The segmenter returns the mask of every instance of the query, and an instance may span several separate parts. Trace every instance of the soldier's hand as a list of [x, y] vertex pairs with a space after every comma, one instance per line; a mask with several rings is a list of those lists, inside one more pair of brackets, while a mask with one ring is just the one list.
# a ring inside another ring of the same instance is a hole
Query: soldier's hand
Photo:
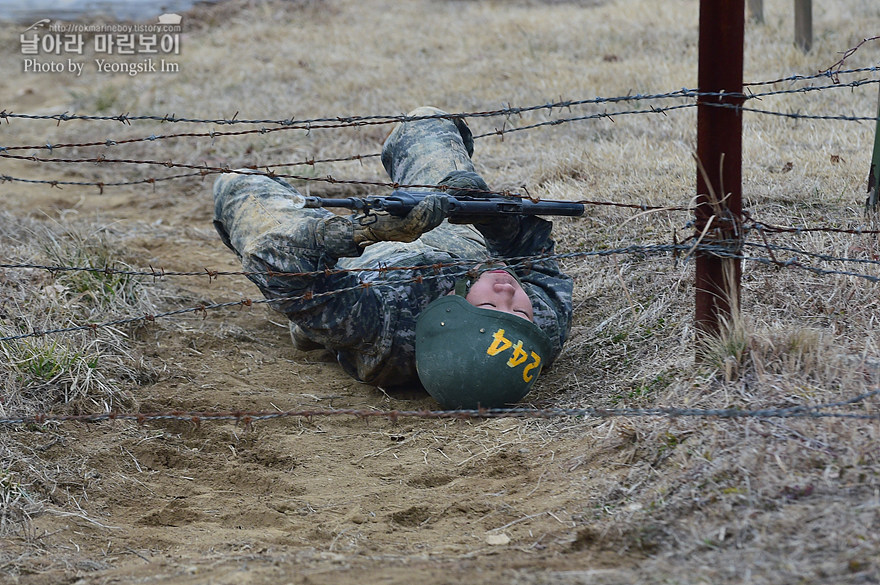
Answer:
[[447, 196], [442, 194], [429, 194], [420, 202], [405, 217], [399, 217], [387, 214], [377, 214], [354, 220], [354, 228], [353, 237], [356, 244], [363, 246], [380, 241], [388, 241], [411, 242], [416, 240], [424, 233], [438, 226], [446, 216], [448, 212], [449, 204]]

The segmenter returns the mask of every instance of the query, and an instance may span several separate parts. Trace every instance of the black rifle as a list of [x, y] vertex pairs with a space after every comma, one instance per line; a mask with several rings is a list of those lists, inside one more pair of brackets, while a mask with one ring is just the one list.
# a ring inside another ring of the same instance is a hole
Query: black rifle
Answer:
[[[584, 205], [579, 203], [547, 200], [536, 201], [510, 196], [488, 194], [484, 196], [456, 196], [446, 195], [449, 202], [447, 217], [453, 222], [466, 223], [468, 218], [483, 219], [495, 215], [540, 215], [581, 216], [584, 212]], [[428, 195], [438, 193], [434, 191], [418, 192], [395, 190], [388, 196], [379, 196], [336, 198], [306, 197], [305, 208], [334, 207], [352, 209], [367, 213], [371, 211], [383, 211], [395, 216], [404, 216]]]

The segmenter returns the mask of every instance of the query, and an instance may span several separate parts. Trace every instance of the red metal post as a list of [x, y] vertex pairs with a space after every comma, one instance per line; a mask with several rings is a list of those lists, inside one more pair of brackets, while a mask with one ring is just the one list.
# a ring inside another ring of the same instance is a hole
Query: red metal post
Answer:
[[[745, 11], [744, 0], [700, 0], [698, 86], [701, 93], [725, 93], [720, 96], [702, 96], [698, 98], [697, 153], [698, 158], [696, 224], [698, 237], [712, 220], [703, 242], [731, 238], [738, 234], [742, 210], [741, 194], [742, 124], [741, 111], [733, 107], [717, 107], [721, 105], [734, 106], [742, 103], [743, 67], [743, 44]], [[698, 334], [717, 334], [720, 330], [721, 318], [739, 309], [741, 262], [735, 259], [725, 259], [707, 252], [698, 252], [695, 256], [696, 268], [695, 324]]]

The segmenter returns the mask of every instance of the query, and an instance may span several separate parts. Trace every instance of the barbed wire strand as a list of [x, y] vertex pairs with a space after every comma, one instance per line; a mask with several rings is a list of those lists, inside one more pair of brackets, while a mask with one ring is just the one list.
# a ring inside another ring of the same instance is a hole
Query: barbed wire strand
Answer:
[[[59, 123], [64, 119], [108, 119], [131, 123], [130, 120], [151, 119], [161, 121], [181, 121], [209, 123], [220, 125], [232, 123], [273, 123], [279, 127], [226, 132], [186, 133], [169, 134], [127, 139], [109, 139], [93, 142], [34, 145], [0, 146], [0, 153], [12, 150], [50, 150], [75, 147], [109, 146], [184, 137], [206, 137], [237, 136], [259, 133], [263, 134], [284, 130], [313, 130], [376, 125], [439, 118], [473, 118], [503, 116], [508, 118], [539, 109], [564, 109], [579, 105], [633, 101], [646, 101], [676, 98], [730, 98], [731, 93], [719, 92], [701, 92], [685, 88], [662, 94], [645, 94], [563, 101], [524, 107], [511, 107], [489, 111], [434, 114], [415, 116], [356, 116], [299, 120], [205, 120], [164, 116], [130, 116], [126, 114], [115, 116], [79, 116], [63, 114], [49, 115], [16, 114], [0, 110], [0, 121], [12, 118], [31, 119], [57, 119]], [[474, 135], [474, 139], [506, 134], [565, 123], [618, 116], [667, 112], [679, 109], [697, 107], [696, 103], [625, 111], [596, 113], [587, 115], [562, 118], [517, 127], [496, 129], [491, 132]], [[880, 82], [880, 80], [858, 80], [851, 83], [771, 91], [754, 94], [737, 94], [742, 100], [763, 98], [768, 96], [856, 86]], [[877, 117], [858, 116], [806, 115], [748, 108], [745, 111], [802, 119], [860, 121], [873, 120]], [[703, 100], [702, 104], [723, 107], [743, 108], [742, 104], [718, 103]]]
[[[431, 270], [436, 272], [444, 268], [473, 266], [474, 260], [433, 263], [428, 265], [360, 267], [344, 269], [339, 268], [310, 271], [293, 272], [275, 271], [216, 270], [205, 267], [199, 270], [175, 271], [150, 265], [148, 269], [116, 268], [109, 266], [98, 267], [90, 266], [75, 266], [26, 262], [15, 263], [9, 262], [0, 263], [0, 269], [31, 269], [47, 271], [53, 274], [64, 272], [84, 272], [112, 276], [146, 277], [155, 281], [173, 277], [190, 277], [207, 278], [209, 282], [224, 276], [252, 276], [308, 278], [322, 276], [333, 276], [342, 274], [404, 272]], [[630, 246], [606, 250], [584, 251], [554, 254], [541, 254], [504, 258], [512, 266], [525, 268], [531, 263], [547, 260], [559, 260], [621, 254], [650, 254], [702, 250], [714, 253], [741, 247], [789, 252], [827, 262], [855, 263], [880, 267], [880, 259], [844, 257], [766, 242], [753, 242], [742, 240], [730, 240], [704, 244], [694, 247], [684, 242], [668, 247], [662, 245]], [[837, 229], [846, 233], [859, 234], [876, 234], [880, 231], [845, 230]], [[742, 259], [757, 260], [754, 256], [741, 256]], [[786, 262], [768, 259], [784, 267]]]
[[880, 420], [880, 412], [828, 412], [828, 409], [859, 404], [880, 393], [877, 388], [839, 402], [789, 407], [746, 410], [737, 408], [708, 409], [669, 407], [641, 408], [507, 408], [485, 409], [421, 410], [325, 409], [305, 409], [281, 411], [174, 411], [146, 413], [112, 412], [70, 415], [46, 413], [0, 418], [0, 425], [38, 425], [68, 422], [91, 423], [110, 421], [134, 421], [140, 424], [152, 421], [176, 421], [192, 423], [197, 426], [204, 422], [230, 421], [250, 427], [256, 422], [296, 417], [309, 419], [317, 417], [352, 416], [360, 419], [385, 418], [395, 422], [402, 418], [445, 419], [538, 418], [544, 419], [559, 418], [661, 417], [706, 417], [726, 419], [757, 418], [788, 418]]
[[292, 118], [280, 119], [232, 119], [206, 119], [177, 117], [173, 114], [161, 115], [136, 115], [124, 114], [101, 116], [94, 115], [58, 114], [16, 114], [12, 112], [0, 111], [0, 121], [12, 119], [69, 121], [74, 120], [101, 121], [115, 121], [130, 125], [132, 121], [157, 121], [163, 123], [187, 123], [225, 125], [248, 124], [270, 124], [284, 127], [331, 128], [391, 124], [436, 119], [511, 117], [540, 110], [561, 110], [583, 105], [696, 97], [700, 95], [713, 96], [720, 95], [716, 93], [701, 94], [696, 90], [684, 88], [670, 92], [654, 94], [630, 94], [625, 96], [603, 97], [563, 100], [528, 106], [516, 107], [512, 106], [491, 110], [450, 113], [426, 114], [413, 116], [405, 114], [387, 115], [358, 115], [323, 117], [299, 119]]
[[[230, 118], [215, 118], [211, 119], [179, 117], [174, 114], [154, 115], [133, 115], [126, 113], [111, 115], [85, 115], [64, 113], [54, 114], [20, 114], [0, 110], [0, 120], [9, 123], [9, 119], [34, 120], [53, 120], [57, 122], [78, 120], [87, 121], [113, 121], [128, 125], [136, 121], [153, 121], [163, 123], [184, 123], [226, 125], [247, 124], [268, 124], [286, 127], [331, 124], [354, 125], [352, 126], [407, 122], [430, 119], [511, 117], [541, 110], [561, 110], [586, 105], [683, 98], [730, 97], [730, 92], [701, 92], [697, 89], [682, 88], [677, 90], [662, 93], [571, 99], [517, 107], [511, 106], [492, 110], [412, 116], [403, 114], [397, 115], [360, 115], [320, 117], [299, 119], [293, 117], [281, 119], [237, 119], [238, 112]], [[839, 76], [850, 74], [880, 71], [879, 67], [865, 67], [853, 69], [834, 71], [828, 70], [810, 75], [797, 74], [773, 80], [743, 83], [744, 87], [752, 87], [825, 78], [832, 78], [833, 84], [818, 88], [785, 89], [745, 95], [747, 99], [822, 89], [853, 87], [866, 83], [877, 83], [877, 80], [861, 80], [845, 83], [839, 83]]]
[[[179, 178], [185, 176], [206, 176], [212, 174], [229, 174], [258, 175], [272, 178], [289, 179], [295, 181], [307, 181], [375, 187], [382, 187], [393, 190], [402, 189], [425, 190], [444, 192], [457, 189], [455, 186], [443, 184], [405, 184], [389, 181], [381, 181], [337, 179], [331, 175], [316, 177], [256, 170], [252, 168], [234, 169], [227, 167], [212, 167], [156, 161], [89, 159], [67, 159], [59, 162], [119, 162], [143, 164], [158, 164], [164, 166], [176, 166], [203, 169], [198, 173], [179, 175], [169, 178]], [[606, 206], [635, 209], [641, 211], [692, 211], [690, 207], [680, 206], [637, 204], [582, 199], [561, 201], [565, 203], [599, 206]], [[128, 182], [113, 183], [22, 179], [0, 174], [0, 182], [12, 181], [45, 184], [55, 187], [62, 185], [97, 186], [102, 194], [104, 187], [114, 185], [130, 185], [155, 182], [163, 179], [145, 179]], [[509, 190], [469, 189], [469, 192], [489, 196], [497, 196], [527, 199], [533, 202], [550, 201]], [[0, 158], [14, 158], [35, 161], [43, 161], [37, 157], [29, 156], [0, 154]]]
[[[156, 313], [119, 318], [98, 323], [90, 323], [22, 333], [0, 337], [0, 342], [12, 341], [78, 331], [96, 331], [101, 328], [153, 322], [159, 319], [199, 313], [206, 317], [209, 310], [286, 302], [306, 301], [371, 287], [417, 283], [456, 275], [439, 273], [441, 267], [473, 265], [473, 260], [461, 263], [426, 265], [410, 267], [384, 267], [347, 270], [295, 273], [265, 272], [268, 276], [294, 276], [329, 275], [345, 272], [387, 272], [391, 270], [431, 270], [434, 275], [419, 275], [410, 279], [390, 281], [365, 281], [353, 286], [319, 293], [309, 291], [301, 294], [265, 299], [246, 299], [201, 305]], [[874, 283], [880, 283], [880, 276], [845, 270], [821, 268], [801, 262], [797, 257], [781, 261], [772, 255], [772, 250], [791, 250], [787, 247], [748, 243], [752, 247], [771, 250], [771, 258], [745, 255], [738, 251], [743, 245], [741, 239], [711, 243], [702, 242], [670, 244], [634, 245], [612, 249], [580, 251], [548, 255], [540, 255], [507, 259], [510, 266], [527, 270], [536, 262], [547, 260], [566, 260], [627, 254], [643, 257], [671, 254], [676, 258], [683, 253], [686, 259], [696, 250], [723, 258], [734, 259], [785, 268], [796, 268], [821, 276], [842, 276], [859, 278]], [[113, 274], [125, 274], [149, 277], [155, 279], [173, 275], [206, 277], [210, 280], [220, 275], [251, 275], [259, 273], [242, 271], [196, 271], [176, 273], [152, 269], [148, 271], [119, 270], [108, 268], [44, 266], [35, 264], [8, 264], [0, 264], [0, 268], [31, 268], [56, 272], [71, 270]], [[805, 254], [824, 261], [858, 261], [865, 264], [880, 265], [880, 261], [863, 259], [840, 258], [814, 253]]]
[[[0, 342], [18, 340], [56, 334], [83, 331], [95, 331], [101, 328], [130, 324], [154, 322], [159, 319], [187, 314], [200, 313], [207, 317], [207, 311], [224, 308], [239, 307], [285, 302], [307, 301], [361, 289], [390, 285], [396, 285], [415, 283], [419, 284], [425, 281], [456, 275], [438, 273], [431, 275], [420, 275], [407, 280], [362, 282], [357, 285], [319, 293], [309, 292], [302, 294], [255, 300], [250, 298], [218, 303], [205, 304], [153, 314], [147, 314], [110, 320], [99, 323], [92, 323], [17, 334], [0, 337]], [[601, 250], [549, 255], [543, 255], [510, 259], [509, 267], [529, 269], [534, 261], [553, 259], [562, 259], [595, 256], [607, 256], [619, 253], [633, 252], [637, 250], [641, 253], [662, 253], [680, 249], [681, 245], [661, 245], [659, 246], [632, 246], [615, 250]], [[143, 276], [157, 276], [157, 274], [144, 272]], [[375, 270], [386, 271], [386, 266]], [[472, 266], [476, 261], [470, 261], [468, 265]], [[459, 276], [468, 272], [464, 269]], [[434, 264], [430, 270], [435, 271]], [[271, 273], [276, 276], [280, 273]]]

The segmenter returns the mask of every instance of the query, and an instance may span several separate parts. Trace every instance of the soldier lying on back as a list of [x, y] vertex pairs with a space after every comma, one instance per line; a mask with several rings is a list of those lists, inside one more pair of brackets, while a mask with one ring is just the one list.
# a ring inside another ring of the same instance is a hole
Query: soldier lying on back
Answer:
[[[552, 259], [538, 259], [524, 264], [504, 259], [553, 253], [552, 223], [538, 217], [517, 215], [481, 219], [472, 225], [451, 224], [445, 219], [448, 203], [443, 191], [426, 197], [404, 217], [383, 214], [361, 217], [336, 215], [325, 209], [305, 208], [304, 197], [283, 180], [256, 174], [226, 173], [214, 184], [215, 226], [224, 243], [238, 255], [249, 276], [275, 308], [288, 317], [294, 344], [302, 350], [322, 348], [332, 351], [345, 371], [362, 382], [385, 388], [422, 386], [446, 408], [500, 407], [518, 401], [531, 389], [541, 371], [557, 357], [570, 330], [572, 282]], [[486, 184], [473, 168], [473, 136], [464, 121], [433, 108], [418, 108], [408, 116], [438, 116], [398, 124], [385, 140], [381, 160], [392, 181], [399, 184], [446, 185], [445, 194], [467, 194], [468, 190], [489, 191]], [[414, 270], [374, 270], [384, 267], [418, 267]], [[305, 277], [277, 274], [319, 272]]]

